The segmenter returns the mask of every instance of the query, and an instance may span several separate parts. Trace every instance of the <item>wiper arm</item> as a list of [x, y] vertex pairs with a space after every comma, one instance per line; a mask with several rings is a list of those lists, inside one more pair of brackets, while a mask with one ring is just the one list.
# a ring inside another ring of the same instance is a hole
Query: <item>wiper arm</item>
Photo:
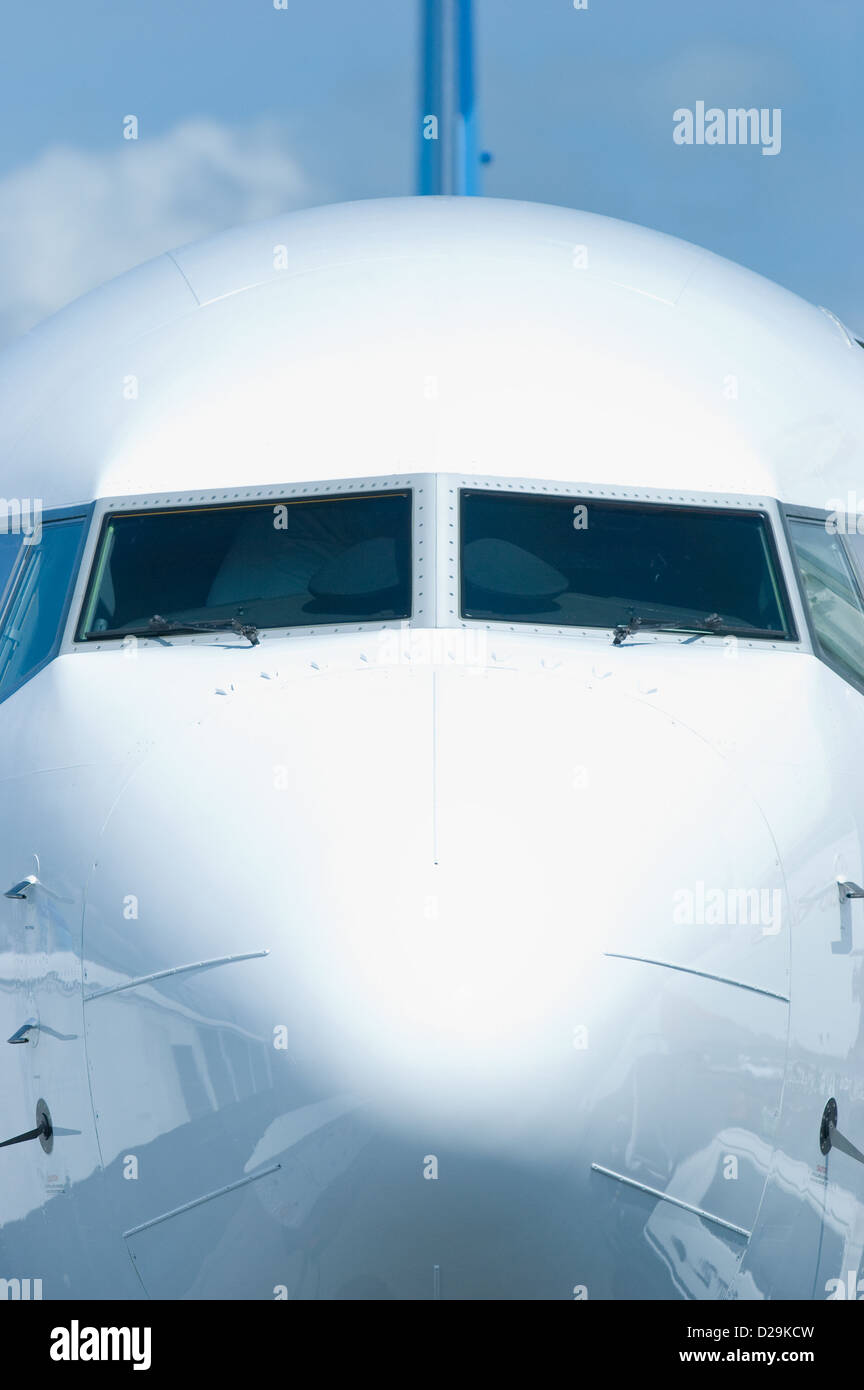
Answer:
[[159, 615], [154, 615], [145, 627], [108, 629], [103, 631], [87, 633], [88, 640], [97, 640], [104, 638], [132, 636], [141, 637], [154, 637], [170, 632], [233, 631], [247, 639], [252, 647], [259, 644], [258, 630], [253, 624], [245, 624], [237, 618], [206, 620], [169, 620]]
[[733, 635], [782, 640], [784, 636], [783, 632], [744, 625], [731, 625], [726, 623], [719, 614], [714, 613], [702, 620], [690, 624], [643, 618], [636, 614], [632, 615], [627, 623], [616, 626], [613, 630], [613, 645], [621, 645], [628, 636], [643, 628], [654, 631], [689, 632], [699, 635]]
[[715, 613], [708, 616], [704, 621], [705, 625], [712, 633], [779, 640], [783, 640], [786, 636], [786, 632], [761, 628], [747, 624], [740, 625], [728, 624], [719, 614]]
[[246, 624], [236, 617], [210, 620], [168, 620], [157, 614], [149, 620], [148, 627], [157, 632], [174, 631], [178, 632], [187, 631], [198, 632], [231, 630], [247, 639], [252, 647], [259, 644], [258, 628], [251, 624]]
[[643, 628], [655, 631], [686, 632], [690, 631], [711, 633], [714, 629], [697, 623], [690, 625], [646, 618], [633, 614], [626, 624], [617, 625], [613, 630], [613, 645], [621, 645], [628, 636]]

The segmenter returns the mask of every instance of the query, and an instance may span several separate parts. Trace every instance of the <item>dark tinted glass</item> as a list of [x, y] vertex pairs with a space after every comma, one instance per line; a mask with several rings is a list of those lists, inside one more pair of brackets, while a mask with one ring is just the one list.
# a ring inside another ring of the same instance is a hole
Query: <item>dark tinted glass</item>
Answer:
[[260, 628], [315, 625], [409, 617], [411, 612], [411, 493], [406, 492], [235, 506], [120, 514], [110, 517], [103, 529], [78, 638], [97, 638], [104, 632], [144, 630], [155, 615], [171, 621], [210, 621], [235, 618]]
[[634, 614], [645, 620], [697, 626], [709, 615], [718, 614], [728, 628], [768, 630], [780, 637], [791, 635], [784, 613], [783, 593], [766, 519], [761, 514], [530, 496], [466, 490], [462, 494], [462, 614], [466, 617], [540, 624], [609, 627], [627, 623]]

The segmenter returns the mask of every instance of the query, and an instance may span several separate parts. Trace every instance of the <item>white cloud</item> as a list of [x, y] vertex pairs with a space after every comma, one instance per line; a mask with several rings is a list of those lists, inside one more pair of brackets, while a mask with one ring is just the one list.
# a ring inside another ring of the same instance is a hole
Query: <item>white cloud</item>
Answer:
[[79, 295], [147, 259], [179, 245], [235, 225], [322, 200], [295, 159], [281, 147], [285, 136], [272, 124], [237, 130], [200, 118], [180, 124], [160, 137], [127, 141], [118, 136], [118, 149], [100, 153], [59, 146], [46, 150], [36, 160], [0, 179], [0, 343], [16, 336]]
[[679, 106], [693, 106], [696, 100], [703, 99], [707, 106], [732, 107], [772, 107], [800, 99], [802, 83], [800, 73], [791, 61], [777, 52], [765, 49], [753, 49], [743, 45], [715, 41], [709, 44], [686, 46], [672, 52], [668, 58], [646, 68], [643, 63], [638, 84], [640, 94], [646, 107], [669, 112]]

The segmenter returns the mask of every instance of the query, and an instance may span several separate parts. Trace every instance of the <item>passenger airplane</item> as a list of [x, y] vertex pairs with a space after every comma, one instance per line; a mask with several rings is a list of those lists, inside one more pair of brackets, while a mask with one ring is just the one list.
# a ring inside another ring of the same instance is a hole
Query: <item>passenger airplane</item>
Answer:
[[682, 241], [597, 216], [502, 200], [427, 198], [349, 204], [289, 215], [163, 256], [76, 303], [8, 352], [2, 365], [2, 457], [6, 501], [42, 498], [41, 532], [0, 535], [7, 582], [0, 620], [0, 891], [4, 1139], [32, 1135], [1, 1152], [0, 1276], [42, 1282], [42, 1297], [313, 1299], [824, 1298], [864, 1276], [862, 1005], [863, 902], [864, 542], [846, 497], [860, 475], [864, 354], [835, 316]]
[[[864, 355], [837, 317], [693, 245], [603, 217], [526, 203], [433, 196], [333, 206], [279, 218], [161, 256], [65, 309], [0, 360], [0, 1036], [0, 1292], [7, 1297], [476, 1300], [840, 1298], [864, 1291], [862, 955], [864, 951], [864, 535], [858, 530]], [[456, 140], [420, 143], [420, 192], [478, 190], [469, 0], [458, 0]], [[421, 118], [442, 108], [441, 4], [426, 0]]]

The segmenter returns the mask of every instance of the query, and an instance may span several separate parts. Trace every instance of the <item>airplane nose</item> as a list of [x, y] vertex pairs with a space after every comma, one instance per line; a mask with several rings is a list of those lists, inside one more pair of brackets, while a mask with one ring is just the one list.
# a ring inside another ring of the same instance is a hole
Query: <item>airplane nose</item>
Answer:
[[[772, 839], [759, 810], [708, 745], [643, 698], [616, 694], [598, 677], [576, 679], [545, 671], [378, 667], [330, 672], [309, 666], [301, 679], [251, 678], [210, 696], [199, 722], [144, 760], [111, 813], [95, 857], [85, 922], [90, 1030], [111, 997], [125, 1008], [156, 990], [208, 987], [214, 1017], [188, 1026], [211, 1032], [221, 1008], [224, 1026], [254, 1036], [271, 1056], [284, 1051], [318, 1095], [351, 1090], [394, 1127], [428, 1118], [476, 1147], [513, 1142], [513, 1111], [527, 1117], [558, 1094], [584, 1090], [587, 1063], [574, 1073], [574, 1038], [589, 1018], [604, 1017], [607, 1033], [625, 1025], [630, 993], [618, 990], [615, 960], [666, 964], [780, 994], [786, 984], [786, 936], [772, 921], [706, 921], [705, 893], [781, 884]], [[94, 1047], [94, 1068], [110, 1066]]]

